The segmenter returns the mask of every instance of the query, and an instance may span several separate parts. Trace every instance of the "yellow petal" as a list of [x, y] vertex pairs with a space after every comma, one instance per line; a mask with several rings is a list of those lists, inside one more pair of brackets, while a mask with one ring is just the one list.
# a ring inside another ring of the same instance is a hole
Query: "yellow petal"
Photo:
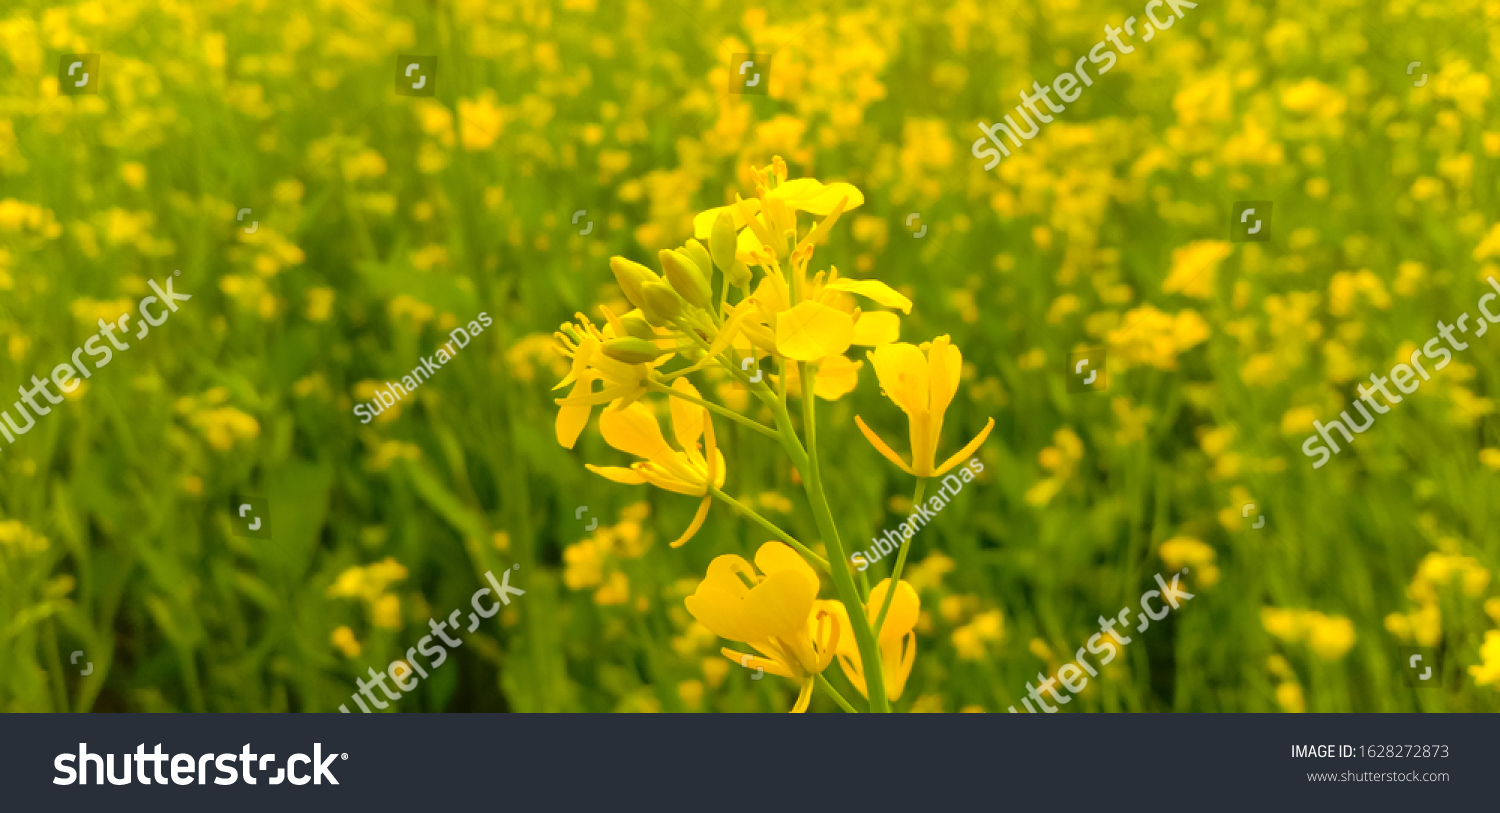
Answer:
[[755, 261], [755, 255], [762, 253], [771, 254], [772, 250], [762, 242], [755, 229], [746, 228], [739, 233], [736, 246], [736, 260], [751, 266]]
[[670, 547], [676, 548], [681, 546], [691, 539], [703, 525], [709, 510], [712, 498], [706, 495], [701, 502], [697, 511], [688, 529], [676, 540], [670, 543]]
[[685, 601], [686, 609], [696, 620], [718, 636], [737, 641], [753, 640], [745, 620], [743, 598], [750, 590], [736, 573], [753, 573], [749, 564], [741, 557], [731, 554], [718, 556], [711, 563], [705, 578]]
[[868, 698], [868, 693], [864, 677], [862, 665], [859, 659], [857, 649], [851, 655], [846, 655], [842, 652], [838, 656], [840, 666], [846, 677], [862, 695]]
[[[914, 629], [920, 612], [920, 599], [914, 588], [903, 579], [898, 586], [882, 629], [877, 637], [882, 647], [895, 642]], [[885, 601], [890, 582], [888, 577], [871, 590], [867, 605], [869, 621], [872, 625]]]
[[852, 344], [866, 346], [876, 346], [898, 341], [900, 330], [900, 318], [894, 313], [883, 311], [873, 311], [871, 312], [862, 312], [856, 322]]
[[607, 387], [596, 393], [573, 396], [563, 399], [554, 399], [555, 403], [562, 406], [597, 405], [609, 402], [629, 396], [633, 393], [644, 392], [643, 388], [639, 388], [632, 385], [622, 385], [618, 386]]
[[[686, 451], [694, 450], [702, 434], [705, 411], [703, 407], [684, 399], [672, 397], [668, 399], [674, 436], [681, 448]], [[686, 395], [701, 399], [700, 394], [685, 376], [673, 381], [673, 389]]]
[[829, 355], [842, 354], [850, 346], [854, 331], [853, 320], [849, 315], [818, 302], [807, 301], [776, 315], [776, 347], [780, 354], [796, 361], [815, 361]]
[[749, 637], [749, 627], [745, 624], [743, 601], [705, 580], [698, 587], [695, 593], [685, 599], [685, 607], [696, 620], [716, 635], [730, 640], [743, 641]]
[[931, 389], [930, 408], [933, 415], [940, 416], [945, 413], [958, 387], [962, 368], [962, 356], [958, 348], [952, 344], [948, 336], [944, 335], [934, 339], [929, 348], [929, 380]]
[[906, 473], [914, 476], [912, 469], [875, 433], [863, 422], [862, 418], [856, 415], [855, 420], [858, 427], [874, 448], [890, 461]]
[[822, 243], [843, 214], [849, 202], [847, 198], [841, 198], [831, 211], [810, 230], [802, 240], [798, 242], [798, 247], [817, 245]]
[[600, 419], [600, 429], [605, 440], [611, 447], [647, 460], [661, 459], [671, 455], [673, 451], [662, 436], [659, 424], [651, 409], [645, 403], [637, 402], [625, 408], [612, 408], [605, 410]]
[[881, 653], [883, 662], [884, 676], [888, 699], [892, 701], [898, 700], [909, 677], [916, 653], [916, 636], [914, 631], [897, 641], [881, 645]]
[[877, 346], [869, 355], [882, 388], [887, 396], [910, 416], [928, 412], [930, 403], [929, 390], [929, 368], [928, 361], [919, 348], [908, 343], [891, 343]]
[[750, 591], [743, 601], [745, 621], [753, 640], [779, 638], [793, 641], [807, 637], [806, 624], [818, 591], [818, 580], [805, 573], [788, 569], [767, 575], [763, 581]]
[[815, 612], [809, 622], [809, 633], [818, 654], [817, 672], [821, 673], [831, 662], [843, 638], [852, 636], [852, 631], [841, 620], [846, 616], [841, 616], [833, 610], [834, 601], [820, 601], [815, 603]]
[[724, 554], [714, 558], [707, 569], [704, 581], [715, 585], [738, 599], [742, 599], [760, 578], [749, 561], [736, 554]]
[[910, 299], [891, 288], [883, 282], [876, 280], [857, 280], [844, 278], [833, 281], [824, 287], [824, 291], [838, 291], [851, 293], [866, 297], [884, 306], [898, 309], [909, 315], [913, 304]]
[[[592, 405], [564, 405], [559, 408], [555, 423], [555, 431], [558, 442], [565, 448], [572, 449], [591, 416]], [[586, 377], [577, 381], [569, 394], [570, 398], [590, 391], [592, 379]]]
[[760, 306], [761, 313], [768, 318], [790, 307], [789, 292], [786, 283], [779, 277], [772, 275], [766, 275], [757, 286], [751, 298]]
[[799, 695], [790, 713], [805, 713], [810, 704], [816, 679], [812, 675], [803, 680], [800, 688]]
[[[834, 355], [826, 358], [819, 362], [817, 373], [814, 379], [816, 396], [827, 401], [837, 400], [850, 392], [857, 386], [863, 362], [853, 361], [842, 355]], [[793, 365], [788, 368], [795, 375], [796, 369]]]
[[587, 469], [612, 481], [624, 484], [646, 484], [646, 479], [638, 472], [632, 468], [596, 466], [592, 464], [584, 464]]
[[693, 471], [686, 466], [685, 462], [674, 457], [680, 453], [672, 452], [673, 458], [660, 458], [670, 464], [670, 468], [654, 461], [638, 463], [633, 466], [648, 483], [661, 489], [690, 496], [704, 496], [707, 490], [697, 477], [690, 478]]
[[[740, 208], [735, 205], [728, 205], [707, 210], [695, 216], [693, 220], [695, 239], [706, 240], [711, 237], [713, 225], [721, 212], [729, 212], [734, 220], [733, 224], [735, 229], [742, 229], [745, 225], [745, 219]], [[750, 213], [755, 213], [759, 211], [760, 203], [759, 199], [749, 199], [748, 203]]]
[[705, 408], [703, 414], [703, 419], [707, 432], [705, 453], [707, 481], [717, 487], [723, 484], [726, 472], [723, 456], [719, 451], [711, 416]]
[[749, 669], [762, 668], [766, 672], [789, 679], [795, 679], [791, 672], [776, 660], [740, 652], [727, 648], [722, 648], [721, 652], [724, 656], [742, 667]]
[[[829, 612], [833, 614], [841, 629], [846, 630], [852, 630], [846, 608], [841, 602], [834, 600], [823, 602]], [[852, 634], [843, 635], [842, 634], [834, 650], [840, 655], [853, 655], [857, 657], [858, 647], [856, 637]]]
[[767, 197], [777, 199], [787, 204], [791, 208], [821, 216], [830, 214], [840, 201], [846, 198], [845, 210], [851, 210], [863, 204], [864, 196], [858, 188], [849, 183], [834, 183], [825, 185], [815, 179], [803, 178], [782, 183], [768, 193]]
[[815, 571], [800, 555], [787, 545], [777, 540], [771, 540], [763, 544], [755, 555], [755, 563], [761, 572], [767, 575], [777, 572], [788, 571], [796, 571], [817, 583], [818, 578]]
[[943, 463], [932, 476], [941, 476], [959, 463], [971, 457], [987, 437], [994, 426], [994, 419], [990, 418], [982, 431], [959, 451]]

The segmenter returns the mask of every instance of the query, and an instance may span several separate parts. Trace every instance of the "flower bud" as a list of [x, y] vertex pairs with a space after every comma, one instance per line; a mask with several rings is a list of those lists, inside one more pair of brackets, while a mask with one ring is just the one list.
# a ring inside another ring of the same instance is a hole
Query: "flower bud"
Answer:
[[642, 286], [649, 282], [659, 280], [659, 276], [645, 266], [620, 256], [613, 256], [610, 261], [610, 267], [620, 287], [629, 301], [638, 308], [643, 308]]
[[644, 284], [641, 289], [643, 301], [641, 305], [642, 312], [647, 321], [656, 326], [666, 326], [680, 314], [683, 302], [677, 292], [664, 281], [654, 280]]
[[600, 346], [604, 354], [610, 358], [619, 361], [632, 364], [643, 363], [654, 361], [666, 352], [659, 347], [655, 343], [632, 336], [608, 339]]
[[625, 328], [627, 335], [649, 341], [656, 338], [654, 330], [644, 318], [635, 310], [620, 317], [620, 321]]
[[712, 292], [703, 273], [689, 257], [682, 252], [664, 249], [659, 252], [659, 258], [671, 287], [686, 300], [694, 306], [705, 309], [712, 308]]
[[704, 275], [712, 289], [714, 267], [708, 250], [697, 239], [689, 239], [680, 251], [689, 257]]
[[751, 280], [752, 275], [750, 269], [742, 262], [736, 260], [726, 272], [726, 276], [732, 285], [740, 288], [744, 288], [748, 286]]
[[728, 273], [735, 263], [737, 248], [737, 237], [732, 215], [726, 211], [720, 213], [713, 225], [710, 237], [710, 244], [713, 262], [723, 271]]

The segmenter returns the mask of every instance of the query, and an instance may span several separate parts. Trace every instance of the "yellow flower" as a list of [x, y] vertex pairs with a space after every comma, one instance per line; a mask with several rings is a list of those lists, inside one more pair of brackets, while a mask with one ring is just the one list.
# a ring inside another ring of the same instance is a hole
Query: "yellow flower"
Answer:
[[127, 162], [121, 166], [121, 176], [128, 186], [138, 190], [144, 186], [147, 176], [146, 168], [138, 162]]
[[[726, 462], [718, 448], [711, 418], [707, 410], [678, 398], [671, 398], [669, 404], [674, 435], [682, 447], [681, 451], [673, 449], [663, 437], [660, 426], [650, 407], [640, 402], [608, 409], [600, 417], [600, 428], [605, 441], [613, 448], [644, 458], [627, 468], [586, 465], [589, 470], [615, 482], [630, 484], [650, 484], [675, 493], [703, 497], [688, 530], [670, 546], [679, 547], [693, 537], [705, 521], [712, 498], [709, 487], [721, 487], [725, 481]], [[679, 378], [673, 385], [674, 389], [697, 398], [699, 393], [685, 378]], [[706, 434], [706, 450], [699, 452], [698, 439]]]
[[[567, 398], [555, 400], [560, 407], [555, 424], [556, 437], [561, 445], [571, 449], [591, 415], [593, 405], [618, 401], [617, 407], [627, 405], [644, 394], [656, 368], [670, 360], [673, 354], [671, 350], [661, 350], [656, 359], [624, 354], [607, 349], [617, 340], [637, 339], [648, 347], [652, 342], [630, 335], [622, 320], [604, 309], [608, 324], [601, 330], [580, 313], [578, 323], [566, 323], [556, 335], [562, 354], [572, 360], [569, 371], [553, 390], [573, 384]], [[596, 380], [604, 385], [598, 393], [592, 390]], [[624, 319], [638, 318], [639, 311], [631, 311]], [[633, 358], [646, 359], [642, 361], [624, 360]]]
[[[899, 338], [899, 316], [888, 311], [862, 311], [851, 295], [857, 295], [909, 314], [912, 306], [911, 300], [880, 281], [840, 278], [836, 267], [817, 274], [803, 286], [803, 299], [794, 303], [789, 284], [779, 276], [769, 274], [760, 281], [754, 293], [735, 307], [707, 354], [714, 358], [744, 333], [749, 345], [794, 361], [819, 363], [830, 373], [846, 378], [853, 373], [856, 379], [830, 392], [817, 385], [817, 396], [833, 401], [850, 391], [857, 382], [857, 364], [841, 356], [852, 345], [879, 347]], [[794, 276], [802, 279], [813, 250], [810, 244], [795, 251], [792, 260]]]
[[368, 148], [355, 155], [343, 158], [342, 171], [345, 179], [351, 183], [366, 178], [384, 176], [387, 171], [387, 163], [380, 153]]
[[1109, 332], [1107, 339], [1110, 350], [1110, 361], [1119, 371], [1145, 362], [1163, 370], [1177, 370], [1176, 355], [1205, 341], [1212, 334], [1208, 323], [1193, 310], [1185, 310], [1175, 315], [1164, 313], [1150, 305], [1144, 305], [1127, 313], [1122, 319], [1123, 327]]
[[327, 287], [314, 287], [307, 292], [307, 302], [306, 315], [309, 320], [316, 321], [323, 321], [327, 319], [331, 311], [335, 296], [334, 289]]
[[727, 675], [730, 668], [730, 664], [719, 658], [708, 657], [701, 660], [699, 664], [710, 687], [717, 689]]
[[1261, 613], [1264, 628], [1272, 635], [1286, 642], [1292, 642], [1301, 639], [1304, 633], [1301, 616], [1297, 611], [1268, 607], [1263, 607]]
[[365, 566], [353, 566], [342, 572], [333, 585], [328, 588], [327, 593], [328, 597], [361, 597], [373, 604], [391, 583], [405, 579], [408, 574], [407, 569], [391, 556], [380, 562]]
[[1172, 256], [1172, 269], [1163, 285], [1163, 290], [1168, 293], [1180, 292], [1187, 296], [1202, 299], [1208, 298], [1213, 294], [1217, 270], [1221, 262], [1231, 254], [1231, 244], [1223, 241], [1209, 240], [1193, 242], [1186, 246], [1174, 250]]
[[400, 602], [398, 596], [391, 594], [385, 594], [376, 599], [371, 606], [372, 621], [376, 626], [388, 629], [397, 629], [401, 628], [400, 611]]
[[[746, 264], [792, 254], [786, 239], [787, 232], [796, 233], [796, 212], [802, 211], [832, 219], [863, 204], [863, 193], [856, 187], [847, 183], [825, 184], [809, 177], [786, 181], [787, 168], [783, 160], [776, 155], [770, 168], [754, 171], [758, 197], [702, 212], [693, 218], [695, 237], [700, 240], [710, 239], [719, 216], [726, 213], [732, 217], [733, 230], [737, 233], [736, 258]], [[810, 235], [797, 243], [799, 247], [812, 243]], [[825, 232], [833, 224], [826, 220], [818, 228]]]
[[564, 566], [563, 581], [570, 590], [578, 590], [599, 585], [603, 578], [603, 555], [593, 539], [588, 538], [568, 546], [563, 551]]
[[1419, 646], [1435, 647], [1442, 638], [1441, 613], [1437, 604], [1430, 604], [1424, 606], [1409, 617], [1413, 633]]
[[[1318, 611], [1264, 607], [1261, 612], [1263, 625], [1268, 632], [1287, 643], [1305, 641], [1315, 654], [1325, 660], [1336, 660], [1343, 657], [1356, 641], [1356, 631], [1351, 621], [1345, 617], [1326, 615]], [[1387, 629], [1398, 635], [1403, 626], [1389, 618], [1385, 621]]]
[[1216, 553], [1212, 547], [1195, 538], [1179, 536], [1162, 543], [1158, 552], [1159, 557], [1168, 569], [1177, 570], [1190, 566], [1197, 569], [1198, 583], [1205, 587], [1210, 587], [1218, 581], [1219, 571], [1215, 564]]
[[10, 549], [19, 555], [36, 554], [47, 550], [49, 546], [49, 540], [45, 537], [36, 534], [27, 526], [16, 520], [0, 521], [0, 550]]
[[1312, 612], [1309, 636], [1309, 645], [1320, 658], [1331, 661], [1341, 658], [1354, 644], [1356, 637], [1355, 628], [1349, 619], [1335, 616], [1331, 617]]
[[507, 111], [497, 104], [498, 100], [495, 94], [487, 89], [475, 99], [460, 99], [458, 102], [461, 144], [465, 150], [476, 151], [487, 149], [493, 144], [505, 127], [508, 116]]
[[1484, 642], [1481, 649], [1482, 662], [1469, 667], [1469, 671], [1474, 677], [1477, 685], [1500, 684], [1500, 631], [1492, 630], [1486, 632]]
[[[920, 598], [910, 584], [903, 580], [898, 585], [880, 633], [877, 638], [887, 697], [891, 702], [900, 698], [912, 668], [916, 652], [916, 634], [914, 630], [920, 613]], [[850, 634], [840, 639], [836, 652], [844, 674], [862, 695], [868, 696], [864, 669], [855, 638]], [[868, 623], [874, 625], [891, 584], [888, 578], [881, 581], [871, 592], [865, 607]], [[846, 607], [840, 602], [826, 602], [837, 616], [839, 629], [852, 629]]]
[[686, 680], [678, 683], [678, 693], [686, 706], [690, 709], [696, 710], [701, 708], [705, 690], [702, 680]]
[[[987, 657], [985, 645], [989, 643], [997, 643], [1004, 639], [1004, 617], [1000, 610], [996, 609], [976, 615], [969, 623], [954, 630], [952, 634], [952, 641], [961, 659], [976, 661], [983, 660]], [[960, 614], [960, 608], [956, 602], [950, 605], [949, 600], [959, 598], [952, 595], [943, 599], [943, 604], [939, 606], [945, 618], [951, 622], [956, 621]], [[1033, 651], [1040, 642], [1032, 641]], [[1049, 651], [1046, 659], [1050, 659]]]
[[237, 439], [250, 439], [258, 436], [260, 431], [259, 423], [255, 418], [233, 407], [220, 407], [202, 411], [191, 416], [190, 422], [201, 430], [212, 447], [222, 451], [232, 448]]
[[347, 626], [341, 626], [334, 630], [331, 636], [332, 643], [348, 658], [354, 658], [359, 656], [362, 650], [361, 646], [351, 629]]
[[964, 660], [979, 661], [986, 657], [984, 642], [979, 638], [977, 630], [968, 625], [955, 629], [950, 637], [959, 657]]
[[629, 599], [629, 583], [628, 578], [624, 573], [617, 571], [610, 575], [609, 579], [595, 592], [594, 601], [597, 605], [603, 606], [624, 604]]
[[684, 601], [687, 609], [699, 622], [720, 637], [749, 644], [760, 656], [725, 648], [721, 650], [727, 658], [748, 668], [763, 668], [766, 672], [798, 682], [800, 691], [792, 713], [807, 711], [816, 677], [829, 665], [839, 644], [841, 627], [832, 602], [817, 602], [820, 581], [811, 567], [795, 551], [778, 541], [768, 541], [756, 552], [754, 567], [740, 556], [729, 554], [715, 557], [694, 593]]
[[940, 552], [933, 552], [920, 562], [908, 568], [909, 579], [905, 579], [917, 590], [934, 589], [941, 586], [943, 576], [956, 568], [956, 563], [952, 558]]
[[933, 467], [945, 413], [958, 388], [962, 359], [960, 350], [944, 334], [928, 344], [925, 357], [922, 349], [907, 343], [892, 343], [878, 346], [869, 356], [885, 394], [908, 415], [913, 462], [908, 465], [856, 415], [856, 424], [875, 449], [906, 473], [923, 478], [939, 477], [975, 452], [995, 425], [992, 417], [978, 435], [940, 466]]
[[1305, 704], [1303, 692], [1299, 684], [1290, 682], [1280, 683], [1276, 691], [1276, 700], [1286, 713], [1305, 713]]

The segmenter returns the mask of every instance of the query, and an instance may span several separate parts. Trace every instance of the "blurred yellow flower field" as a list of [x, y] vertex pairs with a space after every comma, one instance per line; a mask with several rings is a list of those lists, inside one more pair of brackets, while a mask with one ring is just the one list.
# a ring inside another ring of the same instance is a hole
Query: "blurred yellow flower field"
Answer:
[[[45, 407], [47, 419], [0, 445], [0, 711], [337, 711], [366, 670], [410, 670], [408, 646], [499, 572], [523, 590], [387, 711], [1000, 712], [1022, 703], [1028, 681], [1070, 680], [1076, 649], [1113, 613], [1174, 572], [1194, 595], [1093, 674], [1066, 711], [1500, 711], [1500, 417], [1496, 413], [1500, 340], [1476, 305], [1500, 276], [1500, 121], [1492, 78], [1500, 61], [1500, 0], [1202, 2], [1145, 41], [1146, 2], [645, 2], [641, 0], [85, 2], [8, 6], [0, 19], [0, 385], [26, 393], [94, 334], [169, 279], [193, 300], [133, 348]], [[1300, 444], [1462, 312], [1468, 348], [1318, 469]], [[1117, 28], [1119, 60], [1031, 136], [1001, 136], [1009, 154], [989, 167], [969, 146], [1039, 85], [1067, 73]], [[494, 319], [435, 375], [363, 424], [355, 414], [482, 311]], [[237, 506], [265, 498], [269, 534], [249, 535]], [[1435, 667], [1427, 691], [1410, 686], [1410, 655]], [[1101, 376], [1082, 385], [1079, 357]]]

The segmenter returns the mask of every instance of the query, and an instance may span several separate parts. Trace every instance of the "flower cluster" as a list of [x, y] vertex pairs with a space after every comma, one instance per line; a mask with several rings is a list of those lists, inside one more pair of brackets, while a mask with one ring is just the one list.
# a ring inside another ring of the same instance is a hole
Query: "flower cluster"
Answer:
[[[332, 598], [359, 598], [367, 605], [372, 625], [386, 629], [399, 629], [401, 625], [400, 602], [398, 595], [386, 592], [392, 584], [405, 580], [408, 574], [407, 568], [391, 556], [382, 561], [365, 566], [353, 566], [343, 571], [335, 582], [327, 589], [327, 595]], [[341, 647], [347, 651], [352, 647], [342, 642]], [[357, 642], [352, 648], [357, 650]]]
[[[562, 447], [573, 448], [599, 406], [598, 430], [609, 446], [634, 458], [628, 466], [586, 465], [589, 470], [617, 483], [652, 486], [699, 500], [695, 516], [672, 546], [683, 546], [701, 530], [716, 498], [778, 537], [759, 548], [754, 566], [736, 554], [719, 555], [685, 605], [707, 631], [748, 645], [756, 654], [722, 650], [734, 662], [792, 680], [800, 687], [793, 711], [805, 711], [820, 676], [836, 655], [850, 683], [879, 711], [900, 697], [914, 664], [920, 600], [912, 585], [899, 579], [904, 550], [892, 578], [869, 588], [723, 491], [731, 471], [714, 426], [718, 415], [775, 440], [790, 458], [811, 502], [824, 546], [836, 563], [844, 559], [818, 470], [815, 401], [836, 401], [854, 390], [868, 359], [885, 394], [909, 418], [910, 458], [895, 451], [859, 416], [857, 426], [877, 451], [921, 485], [973, 456], [994, 425], [993, 419], [963, 447], [937, 462], [945, 415], [956, 394], [963, 369], [962, 354], [946, 335], [920, 345], [900, 342], [901, 317], [912, 312], [912, 300], [879, 280], [842, 277], [836, 267], [812, 271], [813, 255], [843, 214], [863, 204], [865, 196], [850, 184], [788, 178], [786, 164], [777, 156], [770, 166], [752, 172], [757, 195], [694, 216], [694, 238], [658, 253], [659, 270], [616, 255], [609, 265], [631, 310], [618, 314], [601, 305], [602, 322], [580, 314], [554, 335], [570, 367], [554, 389], [568, 389], [557, 401], [556, 436]], [[699, 373], [709, 382], [728, 376], [775, 416], [774, 428], [706, 397], [688, 378]], [[821, 581], [814, 565], [831, 575], [839, 600], [820, 600]], [[651, 394], [665, 398], [673, 443], [665, 437]], [[582, 573], [584, 548], [570, 558], [570, 570]], [[802, 422], [800, 434], [787, 407], [800, 403]], [[828, 692], [848, 710], [848, 703], [825, 681]], [[850, 357], [853, 348], [864, 348], [865, 359]]]

